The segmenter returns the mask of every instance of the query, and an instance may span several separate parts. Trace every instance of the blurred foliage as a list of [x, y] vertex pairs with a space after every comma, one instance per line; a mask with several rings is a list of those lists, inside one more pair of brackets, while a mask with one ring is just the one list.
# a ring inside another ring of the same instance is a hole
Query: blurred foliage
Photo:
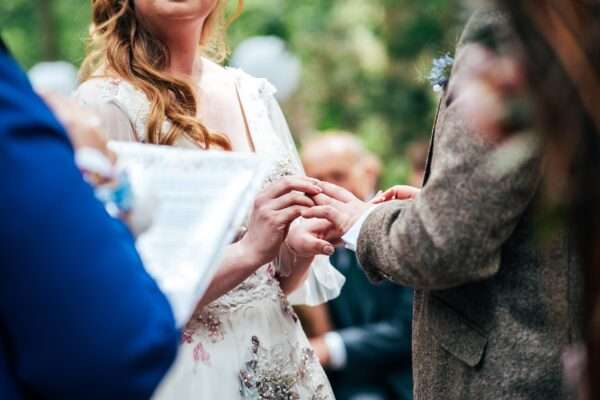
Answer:
[[90, 10], [90, 1], [82, 0], [1, 0], [0, 5], [0, 32], [14, 55], [25, 68], [29, 68], [37, 62], [44, 60], [67, 60], [75, 64], [79, 64], [83, 58], [85, 46], [85, 39], [91, 17]]
[[[271, 34], [287, 39], [290, 47], [303, 61], [303, 82], [297, 94], [284, 105], [292, 127], [299, 141], [316, 132], [331, 129], [349, 130], [360, 136], [369, 148], [382, 158], [385, 166], [382, 187], [402, 182], [408, 173], [408, 165], [402, 153], [409, 142], [428, 137], [432, 126], [437, 100], [425, 78], [430, 69], [432, 59], [453, 50], [460, 28], [460, 8], [450, 0], [246, 0], [245, 11], [230, 29], [232, 47], [248, 36]], [[85, 38], [90, 20], [90, 1], [74, 0], [1, 0], [0, 5], [0, 26], [3, 36], [16, 57], [26, 69], [41, 60], [65, 59], [77, 64], [83, 59]]]

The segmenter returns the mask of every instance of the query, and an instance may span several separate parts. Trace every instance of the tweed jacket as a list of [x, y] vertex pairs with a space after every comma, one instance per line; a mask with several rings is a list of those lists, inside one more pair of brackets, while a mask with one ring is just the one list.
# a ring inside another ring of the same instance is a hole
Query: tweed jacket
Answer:
[[458, 47], [450, 81], [441, 101], [434, 129], [425, 187], [414, 201], [389, 203], [377, 208], [363, 224], [358, 241], [358, 254], [361, 265], [373, 281], [387, 279], [416, 289], [413, 328], [414, 399], [419, 400], [441, 399], [448, 400], [510, 400], [533, 399], [555, 400], [569, 398], [562, 388], [560, 354], [565, 347], [581, 338], [581, 276], [566, 232], [552, 232], [550, 239], [539, 240], [533, 219], [533, 204], [543, 176], [540, 150], [526, 151], [504, 163], [514, 149], [508, 144], [493, 144], [467, 124], [460, 111], [461, 95], [456, 84], [463, 72], [462, 67], [474, 45], [466, 39], [482, 27], [508, 31], [507, 19], [495, 10], [476, 12], [467, 26]]

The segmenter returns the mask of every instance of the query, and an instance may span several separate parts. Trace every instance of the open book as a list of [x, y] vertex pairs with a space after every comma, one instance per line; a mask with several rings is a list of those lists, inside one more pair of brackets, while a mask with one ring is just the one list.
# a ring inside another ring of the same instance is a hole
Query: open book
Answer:
[[150, 226], [137, 238], [137, 246], [147, 270], [154, 278], [171, 303], [177, 323], [181, 326], [187, 322], [205, 291], [217, 269], [225, 248], [234, 238], [263, 182], [270, 165], [251, 154], [247, 154], [192, 150], [135, 143], [111, 142], [108, 147], [117, 154], [119, 168], [127, 171], [136, 197], [136, 204], [152, 204]]

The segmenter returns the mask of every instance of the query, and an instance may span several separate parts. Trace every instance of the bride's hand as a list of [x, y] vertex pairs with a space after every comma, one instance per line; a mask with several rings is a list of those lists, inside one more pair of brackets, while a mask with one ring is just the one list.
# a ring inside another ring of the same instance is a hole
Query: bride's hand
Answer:
[[297, 219], [291, 226], [286, 240], [286, 244], [291, 251], [298, 257], [307, 259], [312, 258], [317, 255], [322, 255], [331, 256], [335, 250], [334, 246], [323, 238], [333, 225], [329, 221], [321, 219]]
[[247, 255], [257, 267], [268, 263], [278, 256], [280, 248], [288, 234], [290, 224], [301, 215], [303, 211], [315, 205], [314, 201], [309, 197], [322, 193], [322, 189], [312, 180], [304, 177], [288, 177], [266, 187], [256, 198], [251, 218], [247, 232], [239, 243], [244, 248]]

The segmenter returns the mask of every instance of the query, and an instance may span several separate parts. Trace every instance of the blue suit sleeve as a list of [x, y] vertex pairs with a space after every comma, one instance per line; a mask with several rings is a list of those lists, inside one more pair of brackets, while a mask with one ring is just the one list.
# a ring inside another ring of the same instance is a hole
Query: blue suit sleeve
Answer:
[[0, 270], [0, 330], [6, 339], [11, 367], [27, 393], [34, 397], [69, 399], [144, 399], [149, 398], [174, 359], [178, 340], [178, 334], [170, 307], [153, 280], [146, 274], [127, 230], [119, 223], [108, 216], [74, 165], [72, 148], [63, 130], [40, 99], [33, 93], [23, 74], [6, 55], [0, 54]]

